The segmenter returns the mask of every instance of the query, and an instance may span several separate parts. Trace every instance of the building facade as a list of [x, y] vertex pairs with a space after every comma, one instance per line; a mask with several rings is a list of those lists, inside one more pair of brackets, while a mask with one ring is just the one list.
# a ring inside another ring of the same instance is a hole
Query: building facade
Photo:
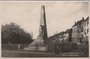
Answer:
[[88, 37], [89, 27], [88, 28], [89, 24], [89, 18], [88, 16], [85, 20], [82, 16], [82, 19], [81, 20], [76, 22], [74, 25], [73, 27], [72, 25], [72, 39], [73, 43], [86, 43], [88, 41]]
[[71, 41], [71, 37], [69, 37], [71, 34], [71, 29], [67, 29], [69, 30], [63, 31], [52, 36], [48, 38], [48, 51], [52, 51], [53, 52], [58, 51], [62, 51], [63, 45], [61, 44], [66, 43], [72, 42]]
[[73, 43], [77, 43], [78, 41], [77, 29], [76, 23], [72, 28], [72, 41]]
[[87, 44], [88, 43], [89, 35], [89, 17], [88, 17], [82, 22], [83, 28], [83, 32], [82, 30], [81, 34], [83, 38], [82, 39], [82, 43]]

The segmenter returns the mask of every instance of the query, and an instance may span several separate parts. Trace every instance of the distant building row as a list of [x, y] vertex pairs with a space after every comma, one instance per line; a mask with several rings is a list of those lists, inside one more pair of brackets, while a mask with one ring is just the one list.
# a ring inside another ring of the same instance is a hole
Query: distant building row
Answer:
[[49, 43], [48, 44], [48, 49], [52, 49], [55, 48], [55, 46], [54, 48], [55, 44], [62, 43], [74, 43], [78, 44], [83, 43], [84, 44], [88, 44], [89, 30], [89, 17], [85, 18], [87, 19], [82, 18], [80, 21], [75, 22], [75, 24], [71, 27], [73, 28], [68, 29], [65, 31], [63, 31], [59, 33], [55, 34], [55, 35], [48, 38], [49, 42], [48, 40]]

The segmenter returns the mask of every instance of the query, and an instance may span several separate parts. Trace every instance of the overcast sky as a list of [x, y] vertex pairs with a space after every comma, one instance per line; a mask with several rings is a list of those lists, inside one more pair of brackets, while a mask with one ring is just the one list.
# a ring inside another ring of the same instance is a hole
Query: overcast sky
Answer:
[[46, 14], [46, 18], [47, 26], [48, 36], [50, 36], [54, 35], [57, 31], [60, 32], [65, 30], [71, 28], [74, 23], [74, 21], [82, 20], [80, 19], [83, 17], [85, 17], [85, 19], [88, 15], [88, 2], [0, 2], [0, 22], [1, 22], [0, 24], [10, 24], [8, 23], [13, 22], [19, 25], [21, 25], [19, 26], [25, 30], [25, 31], [30, 33], [33, 32], [33, 37], [36, 38], [37, 38], [39, 30], [40, 26], [39, 28], [40, 22], [40, 16], [41, 6], [44, 5], [45, 5]]

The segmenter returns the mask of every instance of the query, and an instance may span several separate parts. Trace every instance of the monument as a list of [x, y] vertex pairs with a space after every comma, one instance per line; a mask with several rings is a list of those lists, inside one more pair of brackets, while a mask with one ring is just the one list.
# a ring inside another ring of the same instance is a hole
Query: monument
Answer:
[[[40, 25], [38, 38], [31, 43], [30, 45], [31, 46], [37, 50], [42, 50], [46, 51], [47, 47], [46, 49], [47, 43], [47, 39], [48, 37], [47, 32], [46, 19], [45, 10], [45, 6], [43, 5], [42, 4], [41, 8], [40, 21]], [[30, 48], [31, 48], [32, 47], [30, 47]]]
[[40, 25], [39, 34], [38, 39], [43, 40], [44, 44], [44, 47], [47, 43], [47, 37], [48, 39], [47, 35], [47, 31], [46, 20], [45, 10], [45, 6], [43, 5], [41, 8], [41, 12]]

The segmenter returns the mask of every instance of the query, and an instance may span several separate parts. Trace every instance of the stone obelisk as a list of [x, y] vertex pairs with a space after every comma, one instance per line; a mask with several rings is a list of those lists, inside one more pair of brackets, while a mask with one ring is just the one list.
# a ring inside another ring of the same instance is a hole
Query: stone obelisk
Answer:
[[[45, 51], [47, 51], [47, 43], [49, 42], [47, 41], [48, 39], [47, 39], [48, 38], [48, 35], [47, 36], [46, 15], [45, 15], [45, 6], [41, 6], [41, 14], [40, 14], [40, 28], [39, 28], [39, 35], [38, 35], [38, 38], [32, 42], [29, 46], [30, 49], [33, 49], [33, 47], [36, 47], [36, 50], [41, 50], [41, 49]], [[43, 49], [42, 48], [43, 48]]]
[[44, 46], [47, 44], [47, 39], [48, 35], [47, 37], [47, 32], [46, 19], [45, 10], [45, 6], [43, 4], [41, 7], [41, 15], [39, 16], [41, 16], [40, 20], [40, 24], [39, 35], [39, 39], [43, 40]]

